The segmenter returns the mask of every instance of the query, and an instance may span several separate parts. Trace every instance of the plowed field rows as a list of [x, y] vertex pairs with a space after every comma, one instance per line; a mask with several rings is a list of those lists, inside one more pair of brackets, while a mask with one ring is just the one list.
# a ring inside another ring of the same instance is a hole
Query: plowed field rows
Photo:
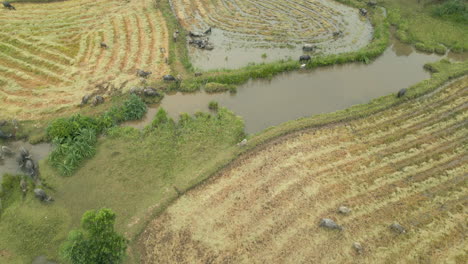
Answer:
[[[77, 0], [43, 4], [15, 4], [17, 11], [0, 9], [0, 79], [0, 99], [2, 103], [2, 116], [21, 118], [34, 118], [69, 105], [78, 104], [83, 95], [95, 89], [97, 84], [110, 83], [116, 87], [127, 81], [136, 81], [135, 71], [138, 68], [153, 72], [153, 76], [159, 76], [168, 72], [168, 68], [164, 61], [164, 55], [159, 52], [160, 48], [168, 49], [168, 34], [165, 22], [160, 11], [154, 8], [154, 0], [133, 0], [129, 1], [113, 0], [94, 1], [90, 0]], [[104, 41], [110, 48], [104, 49], [99, 46]]]
[[[183, 196], [164, 213], [150, 224], [140, 240], [144, 249], [142, 263], [467, 263], [466, 239], [468, 228], [466, 219], [468, 200], [468, 77], [464, 77], [436, 93], [365, 118], [293, 134], [271, 142], [242, 157], [208, 182]], [[318, 226], [321, 218], [331, 218], [344, 227], [344, 231], [326, 230]], [[397, 221], [408, 230], [403, 234], [394, 233], [388, 226]], [[353, 210], [347, 215], [339, 214], [336, 209], [343, 205]], [[363, 247], [363, 254], [358, 254], [351, 246], [358, 241]]]
[[[370, 26], [364, 20], [359, 17], [357, 10], [330, 0], [219, 0], [212, 1], [206, 0], [171, 0], [172, 6], [182, 25], [189, 30], [200, 30], [205, 29], [209, 26], [223, 30], [227, 35], [230, 46], [233, 42], [246, 47], [254, 47], [294, 45], [304, 43], [320, 43], [334, 46], [334, 48], [348, 46], [354, 47], [367, 44], [369, 37]], [[333, 32], [343, 32], [343, 36], [337, 37], [333, 36]]]

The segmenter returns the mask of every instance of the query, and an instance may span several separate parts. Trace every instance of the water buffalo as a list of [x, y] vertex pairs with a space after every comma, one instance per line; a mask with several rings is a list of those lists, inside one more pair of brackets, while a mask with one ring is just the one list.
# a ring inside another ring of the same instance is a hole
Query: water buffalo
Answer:
[[136, 94], [138, 95], [142, 93], [143, 92], [143, 88], [136, 87], [132, 87], [129, 91], [130, 94]]
[[342, 214], [348, 214], [351, 212], [351, 208], [350, 210], [349, 208], [344, 206], [340, 206], [338, 209], [338, 212]]
[[372, 0], [368, 2], [367, 1], [367, 5], [370, 7], [375, 7], [377, 4], [377, 2], [373, 0]]
[[343, 228], [339, 225], [335, 223], [332, 219], [324, 218], [320, 220], [320, 226], [323, 227], [330, 229], [335, 229], [342, 230]]
[[302, 47], [303, 51], [314, 51], [316, 47], [315, 45], [309, 44], [304, 44], [303, 49]]
[[311, 59], [310, 55], [302, 55], [299, 57], [299, 61], [301, 62], [306, 61], [310, 61]]
[[404, 88], [398, 91], [400, 92], [397, 93], [397, 97], [399, 98], [404, 96], [406, 93], [406, 88]]
[[177, 30], [176, 32], [173, 33], [173, 38], [174, 42], [177, 42], [178, 34], [179, 34]]
[[212, 28], [210, 27], [203, 33], [206, 35], [211, 34], [212, 30]]
[[363, 249], [360, 243], [356, 242], [354, 242], [353, 245], [353, 249], [359, 254], [361, 254], [363, 250]]
[[102, 42], [101, 41], [100, 46], [101, 48], [106, 49], [108, 48], [108, 45], [106, 43]]
[[92, 103], [94, 107], [95, 106], [96, 106], [100, 104], [104, 103], [104, 98], [102, 96], [99, 95], [95, 96], [95, 97]]
[[143, 94], [146, 96], [151, 97], [159, 96], [159, 94], [155, 88], [148, 87], [143, 90]]
[[360, 8], [359, 11], [362, 16], [367, 16], [368, 12], [366, 9], [362, 8]]
[[341, 31], [337, 31], [333, 32], [333, 37], [337, 38], [342, 36], [343, 34], [344, 33], [340, 30]]
[[93, 96], [89, 94], [82, 97], [81, 105], [86, 105], [89, 101], [91, 98]]
[[137, 69], [137, 76], [144, 78], [146, 78], [153, 73], [151, 72], [147, 72], [143, 70]]
[[390, 225], [389, 228], [393, 231], [400, 234], [406, 233], [406, 229], [401, 225], [398, 223], [394, 223]]
[[172, 75], [164, 75], [163, 78], [164, 81], [176, 81], [177, 79]]
[[199, 32], [195, 32], [189, 31], [189, 36], [192, 37], [203, 37], [206, 35], [203, 33]]
[[53, 198], [47, 195], [45, 191], [39, 188], [35, 189], [34, 188], [34, 193], [36, 197], [37, 198], [41, 201], [45, 202], [49, 202], [53, 201]]
[[202, 76], [202, 73], [200, 72], [195, 72], [194, 76], [195, 74], [195, 78], [196, 77]]
[[10, 2], [5, 1], [1, 3], [3, 4], [3, 6], [8, 9], [11, 10], [16, 10], [16, 9], [13, 5], [12, 6]]
[[8, 147], [6, 146], [1, 146], [0, 150], [0, 154], [11, 155], [15, 153]]
[[14, 136], [10, 133], [11, 134], [7, 134], [0, 130], [0, 139], [10, 139], [10, 138]]

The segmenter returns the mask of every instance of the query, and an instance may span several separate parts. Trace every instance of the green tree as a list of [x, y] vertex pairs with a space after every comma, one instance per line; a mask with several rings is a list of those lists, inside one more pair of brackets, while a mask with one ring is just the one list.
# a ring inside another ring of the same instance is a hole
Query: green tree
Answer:
[[81, 229], [71, 231], [66, 242], [62, 245], [62, 254], [64, 258], [74, 264], [101, 264], [120, 263], [125, 254], [127, 246], [127, 240], [121, 235], [114, 231], [114, 226], [116, 215], [112, 210], [105, 208], [98, 211], [92, 210], [86, 212], [83, 216], [81, 222]]

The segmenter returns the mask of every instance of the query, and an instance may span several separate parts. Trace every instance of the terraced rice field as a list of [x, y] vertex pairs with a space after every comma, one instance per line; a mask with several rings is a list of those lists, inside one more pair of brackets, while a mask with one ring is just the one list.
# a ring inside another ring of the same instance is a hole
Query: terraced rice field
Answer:
[[[467, 263], [468, 257], [466, 245], [468, 202], [468, 78], [466, 76], [439, 91], [417, 100], [413, 100], [366, 118], [300, 132], [275, 140], [243, 156], [208, 182], [183, 196], [164, 213], [150, 224], [141, 237], [142, 263]], [[321, 218], [331, 218], [344, 227], [344, 231], [326, 230], [318, 226]], [[407, 229], [405, 234], [397, 234], [389, 229], [389, 225], [397, 221]], [[353, 209], [349, 215], [342, 215], [337, 212], [338, 207], [343, 205]], [[359, 242], [364, 249], [361, 255], [352, 249], [353, 242]]]
[[[339, 49], [355, 49], [366, 45], [370, 39], [372, 28], [365, 18], [360, 17], [357, 10], [330, 0], [214, 0], [171, 0], [172, 7], [182, 26], [189, 30], [202, 30], [210, 26], [223, 31], [228, 41], [217, 43], [216, 48], [228, 46], [256, 47], [288, 47], [306, 43], [317, 43], [322, 48]], [[344, 32], [342, 37], [334, 37], [333, 32]]]
[[[2, 111], [0, 117], [14, 117], [24, 119], [30, 119], [54, 112], [61, 108], [80, 103], [80, 98], [85, 94], [98, 90], [102, 93], [108, 93], [113, 89], [120, 89], [132, 82], [138, 81], [134, 71], [138, 68], [153, 72], [153, 76], [159, 77], [169, 71], [164, 59], [167, 55], [160, 52], [160, 48], [168, 49], [168, 31], [161, 13], [155, 8], [153, 0], [104, 0], [100, 1], [88, 0], [77, 0], [42, 4], [15, 4], [17, 11], [0, 9], [0, 80], [0, 99], [2, 103]], [[104, 49], [99, 46], [104, 41], [110, 48]]]

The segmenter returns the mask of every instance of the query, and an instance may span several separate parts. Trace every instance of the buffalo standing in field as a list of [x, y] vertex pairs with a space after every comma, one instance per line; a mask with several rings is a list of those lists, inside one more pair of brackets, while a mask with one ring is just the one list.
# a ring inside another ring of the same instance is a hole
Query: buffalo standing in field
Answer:
[[101, 42], [100, 45], [100, 47], [104, 49], [108, 49], [109, 48], [107, 44], [103, 42]]
[[39, 169], [32, 159], [32, 157], [29, 152], [29, 151], [22, 147], [20, 150], [20, 155], [17, 160], [20, 167], [24, 172], [34, 180], [36, 181], [38, 178], [38, 173]]
[[304, 44], [303, 49], [302, 47], [303, 51], [314, 51], [316, 48], [316, 46], [311, 44]]
[[312, 60], [311, 59], [310, 55], [301, 55], [299, 59], [300, 62], [308, 61]]
[[44, 190], [37, 188], [38, 189], [34, 189], [34, 193], [37, 199], [38, 198], [40, 201], [45, 202], [50, 202], [55, 200], [50, 196], [48, 196]]
[[146, 78], [150, 75], [153, 73], [150, 71], [148, 72], [143, 70], [137, 69], [137, 76], [144, 78]]
[[375, 7], [377, 4], [377, 2], [372, 0], [368, 2], [367, 1], [367, 5], [370, 7]]
[[164, 81], [177, 81], [177, 79], [172, 75], [164, 75], [163, 78]]
[[360, 8], [359, 11], [362, 16], [367, 16], [368, 12], [366, 9], [362, 8]]
[[94, 105], [92, 106], [96, 106], [100, 104], [104, 103], [104, 101], [105, 101], [103, 97], [99, 95], [97, 95], [93, 100], [92, 104]]
[[6, 2], [2, 2], [3, 6], [8, 9], [11, 10], [16, 10], [16, 9], [13, 5], [12, 6], [10, 2], [4, 1]]

